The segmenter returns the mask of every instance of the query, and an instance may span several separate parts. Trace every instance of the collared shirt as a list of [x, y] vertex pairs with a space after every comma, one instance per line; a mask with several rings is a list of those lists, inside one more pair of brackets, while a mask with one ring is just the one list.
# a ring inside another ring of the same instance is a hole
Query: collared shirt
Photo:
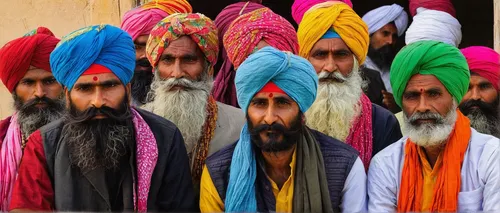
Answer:
[[375, 70], [379, 72], [382, 79], [386, 88], [387, 92], [392, 93], [392, 87], [390, 81], [390, 69], [387, 68], [381, 69], [367, 56], [365, 61], [363, 65], [370, 69]]
[[[492, 136], [479, 133], [471, 128], [472, 134], [464, 158], [461, 171], [461, 188], [458, 197], [458, 211], [500, 211], [500, 140]], [[404, 153], [407, 137], [403, 137], [402, 139], [389, 146], [380, 152], [372, 159], [368, 173], [368, 185], [367, 183], [369, 201], [368, 206], [369, 212], [396, 212], [402, 173], [404, 164]]]

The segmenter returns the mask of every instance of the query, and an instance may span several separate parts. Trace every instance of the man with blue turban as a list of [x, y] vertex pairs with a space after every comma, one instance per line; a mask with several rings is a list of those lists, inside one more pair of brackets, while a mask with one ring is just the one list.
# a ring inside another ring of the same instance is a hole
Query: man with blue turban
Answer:
[[208, 157], [202, 176], [200, 206], [202, 212], [324, 212], [338, 212], [344, 210], [356, 212], [366, 211], [365, 183], [366, 179], [365, 170], [356, 150], [348, 145], [305, 126], [304, 114], [315, 100], [318, 83], [318, 78], [312, 65], [305, 59], [288, 52], [283, 52], [271, 47], [264, 47], [246, 59], [236, 72], [235, 81], [239, 105], [246, 115], [247, 123], [242, 129], [239, 140]]
[[54, 76], [64, 87], [68, 111], [62, 118], [43, 127], [36, 131], [29, 137], [13, 192], [10, 210], [21, 209], [41, 211], [132, 211], [136, 212], [155, 211], [193, 211], [197, 210], [190, 175], [188, 159], [181, 134], [174, 124], [160, 117], [145, 111], [130, 107], [131, 88], [130, 83], [135, 67], [135, 53], [132, 39], [127, 33], [118, 28], [108, 25], [95, 25], [78, 30], [64, 37], [50, 56], [50, 63]]

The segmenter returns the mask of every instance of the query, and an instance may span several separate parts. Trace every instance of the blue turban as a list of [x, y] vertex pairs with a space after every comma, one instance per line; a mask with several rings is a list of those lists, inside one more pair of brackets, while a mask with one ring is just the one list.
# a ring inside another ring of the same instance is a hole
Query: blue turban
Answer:
[[93, 64], [99, 64], [111, 70], [120, 80], [124, 84], [128, 84], [132, 78], [135, 67], [135, 49], [132, 39], [128, 33], [116, 27], [109, 25], [96, 25], [83, 28], [64, 36], [50, 56], [50, 63], [54, 77], [59, 82], [70, 90], [81, 75]]
[[[261, 90], [268, 82], [272, 82], [290, 96], [298, 105], [301, 111], [304, 112], [312, 105], [316, 97], [318, 84], [318, 78], [314, 68], [306, 59], [289, 53], [280, 51], [272, 47], [265, 47], [251, 55], [241, 64], [236, 73], [235, 82], [237, 93], [238, 102], [243, 111], [247, 113], [248, 106], [251, 100], [257, 92]], [[247, 125], [245, 124], [240, 134], [240, 138], [233, 153], [228, 186], [225, 203], [225, 208], [226, 212], [257, 212], [255, 190], [256, 168], [255, 152], [252, 148], [250, 134]]]

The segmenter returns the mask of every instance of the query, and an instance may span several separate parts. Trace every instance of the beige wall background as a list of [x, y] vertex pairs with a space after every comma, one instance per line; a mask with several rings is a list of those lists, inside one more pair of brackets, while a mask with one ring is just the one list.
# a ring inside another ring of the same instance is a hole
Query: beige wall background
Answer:
[[[21, 36], [39, 26], [43, 26], [48, 28], [59, 38], [75, 30], [86, 26], [105, 23], [119, 26], [123, 14], [140, 3], [144, 2], [144, 0], [140, 1], [136, 0], [0, 0], [0, 47], [9, 41]], [[12, 99], [11, 95], [1, 82], [0, 85], [0, 118], [2, 119], [8, 116], [12, 113]]]

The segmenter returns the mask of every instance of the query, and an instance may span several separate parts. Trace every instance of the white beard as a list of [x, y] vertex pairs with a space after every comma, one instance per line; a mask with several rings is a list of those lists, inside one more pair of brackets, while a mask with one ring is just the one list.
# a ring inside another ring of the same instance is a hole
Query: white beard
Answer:
[[[345, 142], [349, 134], [354, 118], [360, 115], [361, 109], [359, 102], [362, 92], [363, 81], [359, 72], [359, 66], [357, 60], [354, 58], [354, 65], [350, 76], [344, 77], [338, 72], [334, 72], [335, 77], [344, 80], [344, 83], [336, 82], [319, 82], [317, 97], [313, 104], [305, 114], [307, 119], [306, 121], [308, 126], [313, 129], [317, 130], [332, 137]], [[320, 80], [328, 76], [328, 72], [322, 71], [319, 75]]]
[[428, 123], [422, 124], [418, 126], [412, 124], [411, 121], [412, 118], [408, 118], [406, 114], [403, 115], [405, 125], [404, 126], [404, 132], [406, 132], [411, 141], [417, 145], [423, 147], [433, 147], [441, 145], [445, 143], [448, 139], [455, 125], [457, 118], [457, 114], [456, 109], [458, 104], [454, 99], [452, 107], [445, 117], [441, 117], [442, 122], [436, 123]]
[[[174, 123], [178, 128], [183, 136], [187, 151], [190, 155], [196, 146], [203, 133], [202, 129], [205, 123], [207, 116], [207, 106], [208, 100], [213, 83], [213, 80], [205, 74], [201, 77], [199, 81], [192, 81], [184, 78], [182, 79], [176, 79], [172, 78], [165, 80], [159, 78], [157, 74], [156, 74], [151, 85], [151, 90], [149, 95], [153, 101], [146, 104], [143, 108], [152, 112]], [[190, 89], [181, 89], [170, 91], [171, 87], [179, 83], [186, 86]]]

